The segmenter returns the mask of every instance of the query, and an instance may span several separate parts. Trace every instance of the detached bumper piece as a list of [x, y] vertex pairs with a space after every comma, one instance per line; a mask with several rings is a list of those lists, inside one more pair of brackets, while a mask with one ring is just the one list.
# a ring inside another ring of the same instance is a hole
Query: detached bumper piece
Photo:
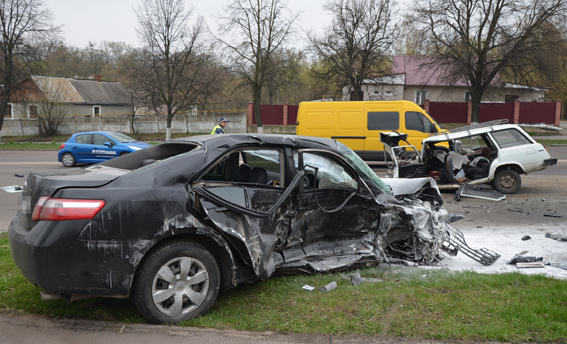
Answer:
[[486, 266], [488, 266], [492, 264], [500, 258], [500, 255], [486, 248], [482, 248], [477, 250], [469, 247], [465, 240], [464, 235], [459, 230], [452, 227], [448, 225], [449, 240], [443, 244], [442, 249], [446, 251], [451, 255], [456, 255], [457, 251], [461, 252], [472, 259]]
[[506, 195], [493, 189], [490, 185], [485, 185], [461, 184], [457, 190], [455, 200], [459, 201], [461, 197], [466, 197], [475, 198], [494, 201], [500, 201], [506, 198]]

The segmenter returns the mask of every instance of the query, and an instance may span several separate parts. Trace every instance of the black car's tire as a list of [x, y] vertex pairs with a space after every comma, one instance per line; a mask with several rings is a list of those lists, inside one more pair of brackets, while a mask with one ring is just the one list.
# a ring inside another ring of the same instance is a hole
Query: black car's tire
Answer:
[[517, 192], [521, 187], [521, 177], [516, 171], [512, 169], [506, 168], [507, 169], [502, 169], [496, 172], [495, 177], [493, 181], [493, 185], [494, 189], [502, 193], [507, 194], [512, 194]]
[[176, 241], [163, 245], [153, 252], [141, 263], [134, 282], [132, 297], [138, 310], [148, 322], [156, 324], [167, 323], [176, 323], [192, 319], [207, 313], [216, 300], [220, 286], [220, 272], [215, 258], [209, 251], [199, 244], [191, 241]]
[[65, 153], [61, 156], [61, 161], [64, 167], [72, 167], [76, 165], [76, 161], [75, 156], [71, 153], [67, 153], [69, 152]]

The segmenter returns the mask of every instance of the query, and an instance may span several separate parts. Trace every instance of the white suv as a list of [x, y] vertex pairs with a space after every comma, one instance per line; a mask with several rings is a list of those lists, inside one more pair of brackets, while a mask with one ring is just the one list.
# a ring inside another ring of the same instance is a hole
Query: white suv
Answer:
[[493, 121], [455, 129], [442, 133], [434, 134], [422, 141], [423, 147], [420, 153], [411, 145], [399, 145], [399, 141], [405, 141], [408, 135], [395, 132], [383, 133], [381, 139], [392, 160], [388, 165], [388, 177], [407, 178], [429, 176], [436, 180], [440, 189], [458, 188], [463, 184], [492, 184], [497, 191], [507, 194], [516, 193], [521, 187], [521, 175], [545, 169], [549, 166], [557, 164], [557, 159], [552, 159], [546, 148], [537, 142], [518, 125], [510, 124], [500, 124], [504, 121]]

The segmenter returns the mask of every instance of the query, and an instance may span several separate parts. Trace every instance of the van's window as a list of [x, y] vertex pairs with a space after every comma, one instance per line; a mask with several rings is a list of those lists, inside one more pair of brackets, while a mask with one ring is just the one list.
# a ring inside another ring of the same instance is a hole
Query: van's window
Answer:
[[505, 130], [498, 131], [491, 133], [494, 138], [500, 147], [503, 148], [509, 147], [526, 144], [532, 144], [522, 133], [515, 129], [509, 129]]
[[414, 130], [419, 131], [425, 133], [434, 133], [438, 131], [434, 123], [429, 120], [426, 116], [419, 112], [409, 111], [405, 113], [405, 121], [407, 130]]
[[400, 126], [399, 125], [399, 112], [368, 112], [368, 117], [367, 126], [368, 130], [399, 130]]

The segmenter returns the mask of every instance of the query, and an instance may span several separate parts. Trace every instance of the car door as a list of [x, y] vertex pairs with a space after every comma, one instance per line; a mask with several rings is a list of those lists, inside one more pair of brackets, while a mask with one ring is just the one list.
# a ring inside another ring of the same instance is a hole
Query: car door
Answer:
[[507, 164], [514, 165], [519, 165], [526, 174], [541, 169], [543, 161], [547, 156], [545, 149], [540, 145], [535, 144], [528, 139], [522, 132], [514, 128], [510, 128], [489, 133], [493, 140], [498, 146], [498, 164], [503, 165]]
[[[291, 166], [294, 176], [287, 184], [282, 176], [278, 186], [271, 181], [261, 184], [238, 181], [207, 181], [205, 177], [193, 186], [193, 190], [199, 195], [197, 200], [213, 223], [223, 231], [245, 244], [248, 258], [258, 277], [265, 279], [278, 269], [285, 269], [321, 271], [350, 266], [366, 256], [374, 256], [376, 234], [380, 219], [379, 209], [372, 193], [343, 159], [317, 151], [297, 151], [294, 155], [295, 166]], [[241, 167], [237, 167], [231, 178], [242, 180]], [[212, 170], [218, 175], [218, 168]], [[240, 166], [248, 165], [243, 161]], [[255, 173], [248, 171], [250, 176]]]
[[372, 193], [346, 161], [339, 156], [321, 151], [304, 150], [294, 153], [294, 159], [297, 170], [304, 172], [296, 215], [291, 220], [291, 231], [282, 254], [287, 266], [307, 261], [308, 268], [314, 271], [326, 271], [350, 266], [366, 256], [375, 254], [378, 227], [380, 223], [380, 211]]
[[93, 150], [92, 141], [92, 134], [78, 134], [75, 138], [75, 144], [71, 146], [71, 151], [76, 157], [79, 163], [85, 162], [89, 162], [92, 158], [92, 148]]
[[[92, 155], [93, 162], [101, 162], [113, 158], [117, 155], [116, 142], [111, 139], [105, 135], [101, 134], [93, 134], [93, 146], [91, 151]], [[110, 143], [110, 145], [106, 145], [105, 143]]]
[[210, 168], [192, 184], [192, 188], [196, 195], [193, 207], [203, 209], [213, 224], [226, 234], [235, 247], [254, 270], [257, 276], [262, 279], [268, 278], [275, 270], [276, 266], [281, 263], [281, 257], [278, 253], [286, 243], [290, 228], [291, 219], [295, 214], [294, 200], [291, 193], [298, 188], [301, 175], [297, 175], [286, 184], [284, 176], [283, 149], [242, 149], [228, 154]]

